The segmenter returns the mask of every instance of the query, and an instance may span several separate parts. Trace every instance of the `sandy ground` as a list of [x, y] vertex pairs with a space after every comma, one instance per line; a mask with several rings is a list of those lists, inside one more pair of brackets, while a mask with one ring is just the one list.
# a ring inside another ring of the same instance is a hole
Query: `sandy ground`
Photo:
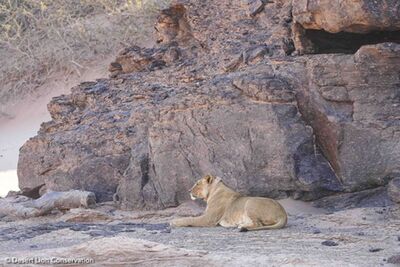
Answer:
[[[45, 217], [13, 222], [0, 222], [0, 264], [6, 264], [9, 258], [23, 259], [36, 257], [47, 259], [54, 257], [58, 259], [88, 259], [95, 263], [89, 266], [336, 266], [399, 266], [393, 263], [400, 254], [400, 214], [399, 207], [376, 208], [361, 208], [331, 213], [312, 207], [306, 203], [286, 199], [282, 203], [289, 214], [289, 221], [287, 227], [279, 230], [259, 231], [241, 233], [237, 229], [217, 227], [209, 228], [170, 228], [167, 224], [172, 217], [200, 214], [201, 208], [191, 203], [187, 203], [177, 208], [152, 212], [136, 212], [118, 211], [104, 204], [92, 212], [93, 218], [99, 218], [96, 213], [109, 214], [109, 221], [94, 221], [87, 217], [87, 223], [76, 221], [88, 211], [81, 210]], [[67, 265], [70, 266], [85, 266], [86, 264]], [[43, 266], [39, 264], [26, 266]]]
[[50, 116], [47, 110], [47, 105], [52, 97], [70, 92], [70, 88], [84, 81], [89, 81], [101, 78], [107, 77], [108, 74], [107, 69], [108, 63], [112, 61], [114, 56], [91, 65], [82, 72], [81, 76], [71, 76], [67, 79], [63, 78], [63, 75], [56, 75], [41, 87], [37, 89], [35, 94], [7, 107], [1, 107], [2, 116], [0, 116], [0, 197], [5, 195], [11, 190], [18, 190], [17, 166], [19, 149], [29, 138], [35, 136], [40, 127], [40, 123], [50, 120]]

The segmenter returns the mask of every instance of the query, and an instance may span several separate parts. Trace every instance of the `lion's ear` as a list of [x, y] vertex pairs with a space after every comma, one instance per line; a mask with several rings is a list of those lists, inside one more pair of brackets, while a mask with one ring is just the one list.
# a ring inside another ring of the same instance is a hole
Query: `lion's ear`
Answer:
[[214, 181], [214, 177], [211, 175], [206, 175], [206, 177], [205, 178], [207, 183], [210, 184]]

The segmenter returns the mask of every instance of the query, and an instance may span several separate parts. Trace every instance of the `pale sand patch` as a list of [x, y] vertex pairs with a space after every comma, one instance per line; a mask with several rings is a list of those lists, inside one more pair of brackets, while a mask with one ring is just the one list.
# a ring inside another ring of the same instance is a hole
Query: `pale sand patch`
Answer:
[[290, 215], [297, 215], [318, 214], [325, 214], [328, 212], [325, 210], [320, 208], [316, 208], [312, 206], [311, 202], [307, 202], [295, 200], [289, 198], [285, 198], [287, 199], [282, 199], [277, 201], [285, 208], [286, 212]]
[[17, 170], [10, 170], [8, 171], [4, 171], [0, 172], [0, 197], [2, 197], [6, 196], [9, 191], [17, 191], [19, 190], [18, 183]]

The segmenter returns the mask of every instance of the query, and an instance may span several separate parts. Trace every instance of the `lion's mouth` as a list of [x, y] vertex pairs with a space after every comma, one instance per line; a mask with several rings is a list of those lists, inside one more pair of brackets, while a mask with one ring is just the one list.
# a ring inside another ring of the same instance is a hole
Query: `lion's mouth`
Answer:
[[190, 196], [192, 200], [196, 200], [196, 197], [192, 195], [194, 194], [190, 193]]

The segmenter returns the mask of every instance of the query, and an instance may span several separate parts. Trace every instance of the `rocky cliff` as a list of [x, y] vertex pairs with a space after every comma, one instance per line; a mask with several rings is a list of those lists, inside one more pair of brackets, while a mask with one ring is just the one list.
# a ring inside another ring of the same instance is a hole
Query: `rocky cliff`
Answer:
[[111, 78], [84, 83], [72, 89], [72, 93], [54, 98], [48, 106], [53, 121], [43, 123], [37, 136], [31, 139], [21, 148], [18, 169], [20, 188], [27, 193], [44, 184], [51, 190], [83, 189], [95, 192], [100, 201], [113, 199], [128, 209], [164, 208], [176, 205], [189, 198], [187, 191], [202, 174], [211, 173], [221, 176], [228, 185], [245, 194], [275, 197], [291, 196], [297, 199], [310, 200], [344, 192], [355, 192], [383, 186], [400, 174], [400, 43], [400, 4], [396, 1], [347, 0], [339, 2], [310, 0], [295, 1], [285, 0], [199, 1], [189, 0], [175, 3], [168, 9], [162, 11], [155, 26], [157, 45], [152, 48], [131, 47], [124, 50], [110, 65]]

